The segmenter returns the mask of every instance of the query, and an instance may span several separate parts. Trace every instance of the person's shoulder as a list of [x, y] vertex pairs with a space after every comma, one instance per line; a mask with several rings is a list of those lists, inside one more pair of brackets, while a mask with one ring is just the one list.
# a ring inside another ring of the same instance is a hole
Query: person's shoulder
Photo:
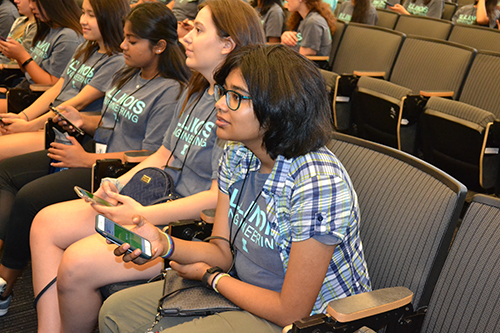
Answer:
[[325, 175], [333, 177], [337, 176], [341, 173], [343, 173], [343, 168], [340, 162], [337, 158], [327, 147], [324, 146], [316, 150], [292, 159], [291, 160], [290, 172], [294, 178], [298, 178], [302, 179], [305, 177], [315, 177], [319, 175]]

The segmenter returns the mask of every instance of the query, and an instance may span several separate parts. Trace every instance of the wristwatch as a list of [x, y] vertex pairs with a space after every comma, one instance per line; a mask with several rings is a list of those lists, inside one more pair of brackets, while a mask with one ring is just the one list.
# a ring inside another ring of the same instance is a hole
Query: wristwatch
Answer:
[[208, 283], [208, 280], [211, 275], [215, 273], [223, 273], [224, 271], [220, 267], [214, 266], [216, 267], [211, 267], [208, 269], [206, 271], [202, 278], [202, 285], [209, 289], [213, 289], [212, 288], [211, 284]]

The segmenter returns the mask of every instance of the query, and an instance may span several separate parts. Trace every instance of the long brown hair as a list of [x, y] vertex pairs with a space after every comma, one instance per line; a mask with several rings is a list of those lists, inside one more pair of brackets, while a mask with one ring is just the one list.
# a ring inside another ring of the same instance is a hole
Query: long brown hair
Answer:
[[[325, 3], [321, 0], [304, 0], [307, 7], [310, 11], [315, 11], [319, 13], [326, 21], [332, 35], [333, 35], [336, 29], [336, 19], [333, 14], [331, 10], [329, 5]], [[290, 30], [295, 31], [298, 27], [300, 22], [303, 18], [301, 16], [298, 12], [293, 12], [290, 16], [288, 20], [287, 25]]]
[[366, 14], [371, 4], [370, 0], [355, 0], [354, 5], [353, 14], [352, 12], [351, 22], [364, 23], [365, 23], [366, 18]]
[[33, 40], [33, 45], [37, 45], [37, 42], [42, 41], [48, 34], [51, 28], [62, 27], [71, 29], [81, 35], [82, 33], [82, 29], [79, 21], [81, 13], [81, 9], [79, 8], [74, 0], [33, 0], [41, 13], [43, 15], [46, 22], [41, 21], [40, 19], [36, 18], [37, 26], [37, 32]]
[[[120, 53], [122, 52], [120, 45], [123, 40], [123, 23], [125, 18], [130, 12], [129, 0], [88, 0], [93, 10], [102, 38], [106, 53], [109, 56]], [[73, 59], [78, 59], [83, 56], [82, 62], [86, 62], [93, 53], [99, 47], [96, 41], [86, 41], [78, 50]]]
[[[249, 4], [239, 0], [208, 0], [198, 6], [199, 10], [207, 6], [210, 8], [212, 20], [217, 30], [217, 33], [220, 38], [231, 37], [235, 44], [235, 50], [247, 45], [254, 44], [260, 44], [264, 45], [266, 40], [262, 25], [257, 13]], [[195, 94], [201, 94], [209, 87], [209, 83], [199, 72], [194, 72], [189, 83], [187, 97], [183, 105], [182, 112], [186, 108], [187, 102], [190, 97]]]

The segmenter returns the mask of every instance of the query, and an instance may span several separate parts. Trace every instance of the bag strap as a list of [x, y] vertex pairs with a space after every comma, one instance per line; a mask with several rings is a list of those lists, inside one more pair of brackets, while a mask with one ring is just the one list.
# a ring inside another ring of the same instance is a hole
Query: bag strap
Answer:
[[57, 281], [57, 276], [47, 284], [40, 292], [35, 298], [33, 305], [36, 311], [37, 304], [41, 296]]

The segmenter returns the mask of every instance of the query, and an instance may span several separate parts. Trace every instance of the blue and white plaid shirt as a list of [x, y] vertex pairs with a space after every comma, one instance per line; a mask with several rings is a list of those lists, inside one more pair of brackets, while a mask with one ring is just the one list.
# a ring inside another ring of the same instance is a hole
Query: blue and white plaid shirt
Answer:
[[[292, 242], [304, 241], [312, 237], [319, 238], [330, 235], [336, 245], [327, 273], [311, 314], [324, 313], [328, 304], [332, 300], [372, 290], [359, 233], [359, 210], [357, 196], [347, 173], [337, 158], [325, 146], [317, 151], [292, 159], [286, 159], [282, 156], [278, 156], [272, 171], [265, 183], [262, 194], [267, 204], [267, 218], [283, 264], [283, 269], [286, 274]], [[229, 196], [234, 184], [245, 177], [248, 169], [255, 171], [260, 169], [260, 161], [255, 157], [251, 163], [253, 153], [238, 142], [227, 142], [219, 169], [219, 189]]]

